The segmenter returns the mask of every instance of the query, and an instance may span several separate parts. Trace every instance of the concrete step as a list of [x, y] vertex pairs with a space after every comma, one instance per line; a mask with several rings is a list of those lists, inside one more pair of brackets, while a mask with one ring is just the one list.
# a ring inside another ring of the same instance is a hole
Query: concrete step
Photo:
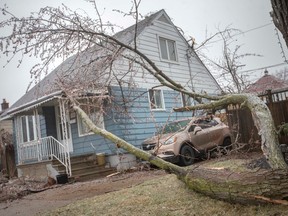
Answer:
[[[73, 179], [77, 181], [84, 181], [102, 177], [104, 177], [112, 173], [116, 172], [116, 168], [108, 168], [103, 165], [99, 166], [97, 162], [95, 154], [91, 154], [87, 155], [83, 155], [74, 157], [71, 157], [71, 163], [72, 175], [69, 180]], [[59, 161], [55, 160], [52, 161], [53, 167], [60, 173], [58, 174], [63, 174], [66, 172], [65, 168]]]
[[108, 175], [116, 172], [116, 169], [114, 168], [105, 168], [102, 170], [98, 170], [84, 173], [80, 175], [74, 175], [72, 171], [72, 179], [73, 177], [75, 181], [86, 181], [99, 178], [106, 177]]
[[[70, 157], [70, 160], [71, 164], [82, 162], [97, 162], [97, 159], [95, 154], [89, 154], [87, 155], [83, 155]], [[53, 166], [54, 165], [62, 164], [58, 161], [59, 160], [54, 159], [52, 161]]]
[[108, 169], [103, 166], [93, 165], [90, 166], [83, 167], [73, 168], [72, 169], [72, 175], [79, 175], [84, 174], [88, 172], [101, 171]]
[[94, 154], [86, 154], [88, 155], [83, 155], [70, 157], [71, 164], [79, 162], [95, 161], [97, 160], [96, 157], [96, 155]]

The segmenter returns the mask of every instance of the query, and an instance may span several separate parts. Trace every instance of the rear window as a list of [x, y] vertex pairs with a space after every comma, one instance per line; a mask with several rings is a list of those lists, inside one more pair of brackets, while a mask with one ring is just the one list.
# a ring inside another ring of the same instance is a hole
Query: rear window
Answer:
[[191, 121], [189, 120], [190, 119], [186, 120], [174, 122], [169, 123], [163, 126], [158, 132], [158, 134], [164, 134], [173, 133], [184, 130], [189, 122]]
[[199, 126], [203, 129], [208, 128], [214, 126], [215, 126], [219, 123], [217, 121], [212, 119], [213, 120], [205, 119], [198, 119], [192, 123], [199, 125], [197, 126]]

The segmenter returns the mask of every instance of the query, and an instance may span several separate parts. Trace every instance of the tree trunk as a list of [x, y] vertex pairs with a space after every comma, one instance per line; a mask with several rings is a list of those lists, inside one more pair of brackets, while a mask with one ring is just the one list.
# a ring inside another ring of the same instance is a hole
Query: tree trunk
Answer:
[[[192, 166], [188, 175], [184, 177], [180, 177], [181, 180], [185, 182], [188, 187], [193, 190], [206, 195], [210, 197], [223, 200], [234, 203], [250, 204], [271, 203], [288, 205], [288, 171], [280, 169], [275, 170], [269, 169], [259, 169], [247, 170], [245, 162], [241, 165], [237, 165], [237, 169], [233, 170], [228, 167], [213, 167], [212, 162], [209, 167], [197, 166]], [[234, 163], [232, 160], [226, 161], [230, 166]]]
[[[172, 164], [152, 155], [149, 153], [137, 148], [111, 133], [103, 129], [98, 128], [89, 118], [83, 110], [75, 104], [73, 108], [88, 127], [96, 134], [98, 134], [108, 139], [120, 147], [140, 158], [146, 160], [160, 168], [177, 175], [179, 179], [183, 181], [191, 189], [197, 192], [204, 194], [213, 198], [224, 200], [230, 202], [247, 203], [245, 204], [258, 203], [275, 203], [288, 205], [287, 198], [288, 200], [288, 173], [285, 165], [283, 169], [261, 169], [247, 170], [245, 163], [236, 166], [237, 168], [233, 170], [230, 166], [235, 162], [229, 161], [229, 167], [215, 167], [214, 163], [209, 166], [209, 162], [202, 166], [197, 164], [186, 168]], [[247, 99], [246, 100], [253, 112], [254, 120], [260, 125], [263, 149], [268, 155], [270, 164], [281, 167], [281, 158], [275, 160], [269, 156], [269, 151], [275, 152], [271, 155], [278, 157], [277, 152], [277, 148], [273, 146], [277, 140], [273, 131], [274, 127], [273, 122], [269, 113], [263, 105], [258, 106], [258, 100], [254, 101], [254, 97], [241, 96]], [[229, 100], [235, 100], [235, 98], [228, 98]], [[266, 137], [271, 135], [272, 138]], [[264, 108], [264, 113], [261, 112]]]
[[287, 48], [288, 46], [288, 4], [287, 0], [271, 0], [272, 7], [273, 11], [270, 13], [273, 20], [274, 24], [279, 30], [281, 32], [286, 43]]

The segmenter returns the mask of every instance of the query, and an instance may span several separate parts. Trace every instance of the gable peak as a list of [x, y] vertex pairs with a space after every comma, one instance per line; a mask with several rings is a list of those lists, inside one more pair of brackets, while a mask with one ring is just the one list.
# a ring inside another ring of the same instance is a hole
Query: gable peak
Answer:
[[166, 14], [162, 14], [157, 20], [168, 24], [172, 24], [171, 23], [165, 15]]

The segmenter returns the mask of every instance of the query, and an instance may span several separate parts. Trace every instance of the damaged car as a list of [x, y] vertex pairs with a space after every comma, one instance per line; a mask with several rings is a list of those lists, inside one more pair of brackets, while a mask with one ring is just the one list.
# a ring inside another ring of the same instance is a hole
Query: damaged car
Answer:
[[154, 136], [145, 140], [142, 144], [142, 149], [148, 151], [153, 154], [165, 160], [173, 163], [177, 163], [181, 165], [186, 166], [193, 164], [196, 158], [204, 154], [209, 150], [214, 148], [218, 146], [231, 146], [231, 134], [228, 126], [222, 122], [220, 119], [213, 116], [205, 116], [203, 117], [195, 117], [188, 119], [178, 120], [168, 123], [161, 128]]

